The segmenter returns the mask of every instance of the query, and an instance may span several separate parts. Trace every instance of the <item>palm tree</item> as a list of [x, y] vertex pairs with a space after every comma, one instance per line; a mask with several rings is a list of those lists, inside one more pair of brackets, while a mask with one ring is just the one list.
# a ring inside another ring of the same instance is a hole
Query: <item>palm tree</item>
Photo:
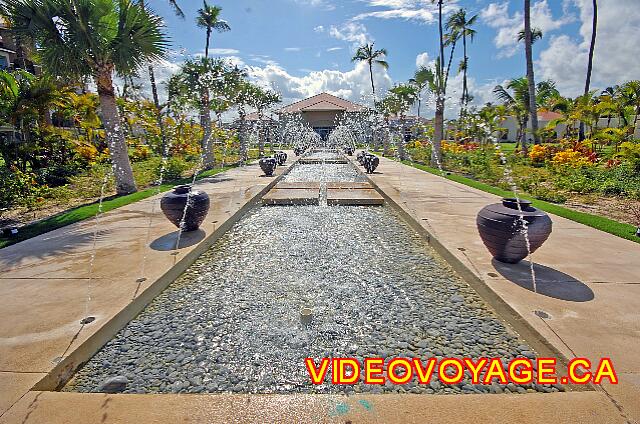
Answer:
[[389, 90], [387, 95], [382, 101], [377, 103], [377, 107], [387, 116], [394, 115], [398, 118], [400, 125], [400, 133], [396, 138], [396, 145], [399, 160], [405, 160], [409, 158], [406, 153], [404, 135], [405, 137], [405, 116], [412, 106], [417, 101], [418, 95], [416, 87], [411, 84], [400, 84]]
[[[527, 151], [527, 146], [526, 131], [531, 113], [529, 109], [532, 103], [529, 98], [530, 93], [528, 85], [528, 79], [525, 77], [510, 80], [505, 86], [499, 85], [494, 88], [494, 93], [503, 103], [518, 122], [518, 136], [523, 153]], [[547, 80], [539, 83], [537, 87], [538, 98], [536, 102], [547, 103], [550, 98], [559, 96], [558, 91], [552, 81]]]
[[441, 143], [444, 137], [444, 119], [446, 92], [444, 85], [444, 62], [445, 64], [444, 51], [445, 43], [443, 25], [443, 4], [444, 0], [431, 0], [432, 4], [437, 2], [438, 8], [439, 36], [439, 56], [436, 62], [436, 75], [439, 82], [436, 101], [436, 106], [434, 128], [435, 132], [432, 147], [432, 155], [431, 162], [432, 166], [437, 166], [441, 162]]
[[[640, 80], [633, 80], [627, 82], [620, 87], [620, 94], [619, 94], [621, 105], [633, 111], [634, 117], [633, 126], [631, 132], [635, 132], [640, 116]], [[625, 125], [628, 125], [628, 120], [624, 117]], [[624, 112], [620, 114], [624, 116]]]
[[352, 62], [361, 61], [367, 62], [369, 67], [372, 92], [375, 98], [375, 88], [373, 74], [373, 64], [376, 64], [388, 70], [389, 64], [384, 59], [387, 55], [386, 49], [374, 50], [374, 43], [372, 42], [359, 47], [352, 59]]
[[[533, 57], [533, 35], [531, 25], [531, 0], [524, 0], [524, 15], [525, 49], [527, 76], [530, 103], [529, 107], [529, 111], [531, 118], [531, 122], [534, 144], [539, 144], [538, 124], [538, 120], [536, 100], [536, 92]], [[523, 150], [526, 151], [526, 144], [523, 145]]]
[[[197, 26], [206, 30], [205, 59], [205, 65], [209, 55], [209, 48], [212, 31], [215, 30], [219, 33], [230, 31], [230, 27], [227, 22], [219, 18], [222, 9], [217, 6], [209, 6], [205, 0], [203, 2], [203, 8], [198, 10], [198, 15], [196, 19]], [[202, 103], [200, 120], [204, 131], [204, 134], [202, 143], [205, 154], [204, 167], [209, 168], [214, 167], [214, 154], [213, 147], [211, 143], [211, 135], [212, 131], [210, 111], [210, 96], [209, 89], [203, 83], [201, 89], [201, 99]]]
[[477, 32], [471, 28], [477, 21], [478, 15], [475, 15], [467, 20], [466, 10], [461, 8], [448, 19], [447, 26], [449, 29], [461, 34], [463, 42], [463, 59], [460, 65], [460, 69], [463, 73], [463, 90], [461, 100], [461, 109], [460, 116], [463, 116], [468, 104], [470, 98], [468, 90], [468, 78], [467, 80], [468, 68], [467, 37], [469, 37], [471, 42], [472, 42]]
[[227, 22], [220, 19], [221, 8], [217, 6], [211, 6], [207, 4], [206, 0], [203, 0], [203, 8], [198, 10], [198, 15], [196, 19], [197, 26], [206, 30], [205, 58], [208, 58], [209, 48], [211, 35], [213, 30], [217, 31], [219, 33], [230, 31], [231, 29]]
[[[587, 72], [584, 94], [586, 96], [589, 94], [592, 75], [593, 65], [593, 60], [596, 42], [597, 33], [598, 15], [598, 9], [597, 0], [593, 0], [593, 11], [592, 30], [592, 34], [588, 59]], [[579, 133], [579, 141], [583, 141], [585, 137], [584, 130], [584, 123], [581, 123]]]
[[432, 88], [430, 83], [433, 81], [433, 74], [431, 70], [424, 66], [421, 66], [415, 73], [413, 78], [409, 79], [409, 83], [415, 87], [418, 106], [417, 113], [418, 117], [422, 116], [421, 115], [421, 110], [422, 94], [426, 88], [427, 89], [431, 90]]
[[[259, 149], [259, 153], [262, 157], [264, 154], [265, 141], [269, 134], [263, 134], [263, 127], [264, 111], [276, 104], [281, 102], [281, 96], [277, 93], [264, 89], [259, 86], [255, 86], [255, 90], [251, 105], [257, 110], [258, 118], [257, 122], [258, 128], [257, 127]], [[267, 132], [268, 128], [266, 128]]]
[[[541, 29], [537, 28], [533, 28], [531, 29], [532, 37], [532, 43], [534, 43], [539, 40], [543, 38], [543, 33]], [[524, 42], [526, 38], [526, 35], [524, 29], [519, 31], [518, 36], [518, 42]]]
[[[159, 101], [158, 91], [156, 81], [154, 68], [152, 64], [149, 64], [148, 69], [149, 77], [153, 100], [156, 111], [156, 118], [161, 137], [163, 148], [163, 154], [166, 153], [166, 149], [168, 148], [168, 144], [164, 124], [162, 117], [162, 108]], [[177, 16], [184, 19], [185, 15], [175, 0], [167, 0], [174, 10], [174, 12]], [[145, 7], [144, 0], [139, 0], [140, 6]]]
[[167, 48], [167, 41], [162, 31], [162, 19], [130, 0], [38, 0], [14, 0], [3, 5], [2, 12], [11, 22], [12, 30], [19, 39], [25, 39], [35, 43], [43, 68], [53, 75], [80, 79], [88, 75], [92, 76], [97, 86], [103, 123], [105, 128], [115, 176], [117, 194], [128, 194], [137, 190], [116, 103], [113, 81], [113, 73], [130, 74], [140, 68], [142, 64], [161, 58]]

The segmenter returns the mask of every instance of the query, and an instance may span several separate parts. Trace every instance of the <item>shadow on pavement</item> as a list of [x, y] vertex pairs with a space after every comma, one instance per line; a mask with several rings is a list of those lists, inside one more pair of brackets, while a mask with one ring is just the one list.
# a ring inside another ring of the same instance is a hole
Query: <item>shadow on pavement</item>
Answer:
[[[153, 241], [150, 246], [153, 250], [160, 251], [171, 251], [175, 249], [178, 240], [179, 230], [160, 237]], [[206, 232], [200, 229], [189, 232], [184, 232], [180, 238], [180, 244], [177, 248], [179, 249], [189, 247], [200, 243], [206, 236]]]
[[[549, 267], [534, 263], [534, 268], [536, 279], [537, 292], [542, 295], [558, 299], [576, 302], [585, 302], [593, 300], [595, 296], [593, 292], [587, 285], [571, 276]], [[533, 291], [533, 284], [531, 276], [530, 265], [529, 261], [523, 261], [517, 264], [508, 264], [497, 261], [494, 259], [492, 263], [494, 267], [503, 277], [528, 290]]]

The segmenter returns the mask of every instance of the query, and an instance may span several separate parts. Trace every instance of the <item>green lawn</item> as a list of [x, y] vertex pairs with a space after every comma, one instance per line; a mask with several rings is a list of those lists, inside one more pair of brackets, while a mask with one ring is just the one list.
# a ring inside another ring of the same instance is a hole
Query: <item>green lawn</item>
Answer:
[[502, 151], [506, 154], [510, 154], [514, 152], [516, 147], [516, 143], [514, 142], [502, 142], [500, 143], [499, 143], [501, 147], [501, 151]]
[[[539, 200], [526, 195], [520, 195], [521, 198], [532, 201], [533, 206], [542, 210], [594, 228], [635, 242], [640, 244], [640, 237], [635, 236], [636, 228], [632, 225], [619, 222], [599, 216], [573, 210], [548, 202]], [[513, 197], [513, 193], [469, 178], [454, 174], [444, 175], [437, 169], [413, 162], [405, 161], [402, 163], [416, 168], [483, 191], [503, 197]]]
[[[97, 214], [99, 207], [99, 203], [96, 202], [75, 208], [54, 216], [20, 228], [19, 234], [15, 237], [8, 238], [0, 236], [0, 249], [16, 243], [48, 232], [83, 220], [93, 217]], [[176, 185], [190, 183], [192, 179], [188, 178], [139, 191], [133, 194], [105, 199], [102, 204], [102, 211], [106, 212], [150, 197], [159, 193], [166, 192]], [[210, 170], [199, 174], [198, 179], [206, 178], [231, 169], [233, 167], [226, 167]]]

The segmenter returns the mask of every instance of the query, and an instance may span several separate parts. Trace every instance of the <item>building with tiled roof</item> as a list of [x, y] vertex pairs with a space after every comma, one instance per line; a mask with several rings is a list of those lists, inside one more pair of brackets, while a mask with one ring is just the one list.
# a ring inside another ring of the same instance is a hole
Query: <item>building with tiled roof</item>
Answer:
[[305, 123], [312, 127], [324, 140], [346, 113], [361, 113], [367, 111], [366, 107], [332, 95], [327, 93], [322, 93], [312, 97], [296, 102], [281, 109], [277, 112], [280, 116], [281, 121], [288, 119], [293, 115], [300, 115]]

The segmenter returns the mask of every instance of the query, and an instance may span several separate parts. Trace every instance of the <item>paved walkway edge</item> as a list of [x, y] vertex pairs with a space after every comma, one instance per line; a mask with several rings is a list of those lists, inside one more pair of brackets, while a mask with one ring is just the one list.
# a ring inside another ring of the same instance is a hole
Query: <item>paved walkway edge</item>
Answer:
[[[370, 178], [368, 174], [363, 173], [376, 190], [380, 193], [392, 208], [418, 233], [425, 238], [428, 243], [495, 311], [498, 316], [502, 319], [542, 357], [553, 357], [558, 359], [559, 364], [558, 371], [564, 371], [569, 362], [565, 355], [543, 336], [523, 317], [510, 305], [496, 293], [471, 269], [443, 244], [426, 228], [417, 221], [413, 215], [399, 204]], [[575, 391], [596, 390], [593, 386], [580, 386], [572, 385], [569, 390]]]
[[221, 224], [195, 248], [187, 253], [171, 268], [163, 275], [150, 285], [125, 307], [86, 340], [71, 352], [31, 389], [35, 391], [53, 391], [58, 390], [66, 384], [73, 376], [78, 368], [86, 362], [146, 307], [149, 303], [173, 282], [206, 251], [234, 225], [252, 209], [259, 207], [262, 197], [272, 189], [292, 168], [298, 162], [296, 161], [247, 202], [227, 220]]

